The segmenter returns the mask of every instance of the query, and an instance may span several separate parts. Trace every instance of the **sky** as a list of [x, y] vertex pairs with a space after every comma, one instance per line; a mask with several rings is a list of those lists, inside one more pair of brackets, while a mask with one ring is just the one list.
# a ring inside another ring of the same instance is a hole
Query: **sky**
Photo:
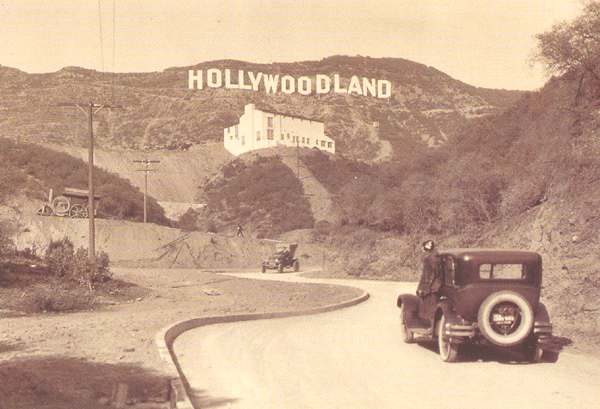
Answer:
[[19, 0], [0, 0], [0, 64], [32, 73], [56, 71], [66, 66], [78, 66], [108, 71], [127, 72], [159, 71], [174, 66], [185, 66], [216, 59], [236, 59], [262, 63], [316, 60], [332, 55], [355, 55], [404, 58], [434, 67], [457, 79], [476, 86], [512, 89], [535, 89], [541, 87], [547, 79], [541, 66], [532, 67], [528, 62], [535, 47], [535, 34], [549, 30], [555, 23], [575, 17], [583, 7], [581, 0], [382, 0], [376, 1], [334, 0]]

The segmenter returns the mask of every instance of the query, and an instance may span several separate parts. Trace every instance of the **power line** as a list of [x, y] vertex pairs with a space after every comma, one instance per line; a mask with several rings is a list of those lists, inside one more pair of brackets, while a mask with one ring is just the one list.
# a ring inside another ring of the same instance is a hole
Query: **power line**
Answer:
[[98, 0], [98, 6], [99, 26], [100, 47], [101, 55], [101, 72], [104, 72], [104, 61], [103, 40], [102, 20], [101, 1], [102, 0]]
[[144, 164], [144, 169], [137, 169], [136, 171], [140, 172], [144, 172], [144, 223], [147, 223], [147, 202], [148, 180], [148, 176], [150, 172], [156, 172], [156, 169], [150, 169], [149, 166], [152, 163], [160, 163], [160, 160], [150, 160], [146, 158], [142, 160], [133, 160], [134, 163], [140, 163]]

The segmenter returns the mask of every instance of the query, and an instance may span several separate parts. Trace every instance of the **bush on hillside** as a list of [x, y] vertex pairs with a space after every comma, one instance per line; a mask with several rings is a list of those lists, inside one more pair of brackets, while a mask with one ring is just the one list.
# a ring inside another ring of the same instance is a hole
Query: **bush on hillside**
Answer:
[[279, 157], [263, 157], [259, 156], [251, 163], [247, 164], [240, 160], [233, 161], [223, 169], [223, 178], [214, 181], [206, 186], [204, 193], [207, 203], [206, 218], [214, 223], [216, 228], [229, 227], [239, 224], [252, 227], [256, 233], [264, 236], [273, 235], [292, 230], [312, 227], [314, 222], [309, 203], [304, 194], [301, 183], [290, 169], [283, 163]]
[[99, 252], [96, 256], [96, 268], [93, 269], [88, 260], [88, 253], [86, 249], [82, 248], [75, 249], [73, 244], [66, 236], [62, 239], [50, 242], [46, 250], [44, 259], [47, 265], [49, 273], [59, 279], [75, 282], [83, 286], [93, 287], [94, 283], [107, 280], [111, 278], [112, 274], [109, 269], [109, 256], [104, 252]]

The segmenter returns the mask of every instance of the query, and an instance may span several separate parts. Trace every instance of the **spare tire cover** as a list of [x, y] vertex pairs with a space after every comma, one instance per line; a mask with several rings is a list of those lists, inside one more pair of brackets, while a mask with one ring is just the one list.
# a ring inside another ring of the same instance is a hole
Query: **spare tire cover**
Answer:
[[499, 346], [512, 346], [520, 343], [529, 336], [533, 327], [534, 319], [533, 309], [527, 300], [521, 295], [512, 291], [500, 291], [490, 295], [484, 300], [479, 309], [478, 314], [478, 323], [481, 333], [492, 343]]

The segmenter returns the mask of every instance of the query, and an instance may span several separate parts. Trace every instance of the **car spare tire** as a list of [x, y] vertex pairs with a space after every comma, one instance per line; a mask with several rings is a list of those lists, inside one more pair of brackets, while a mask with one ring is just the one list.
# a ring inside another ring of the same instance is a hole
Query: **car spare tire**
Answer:
[[487, 340], [496, 345], [506, 347], [516, 345], [524, 341], [530, 334], [532, 330], [534, 321], [534, 315], [533, 310], [529, 302], [521, 295], [512, 291], [500, 291], [490, 295], [484, 300], [479, 309], [478, 314], [478, 325], [481, 332]]

